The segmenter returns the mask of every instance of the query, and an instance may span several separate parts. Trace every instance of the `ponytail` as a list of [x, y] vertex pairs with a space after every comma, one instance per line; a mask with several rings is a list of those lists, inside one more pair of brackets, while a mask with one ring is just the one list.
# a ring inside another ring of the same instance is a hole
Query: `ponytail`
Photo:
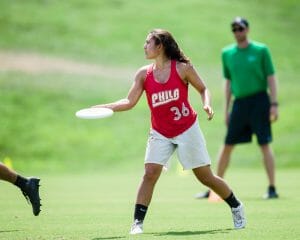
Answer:
[[155, 29], [150, 32], [150, 33], [155, 41], [156, 46], [157, 45], [162, 44], [164, 48], [165, 52], [165, 54], [169, 59], [174, 60], [185, 63], [189, 63], [190, 61], [179, 47], [177, 43], [171, 33], [165, 30], [161, 29]]

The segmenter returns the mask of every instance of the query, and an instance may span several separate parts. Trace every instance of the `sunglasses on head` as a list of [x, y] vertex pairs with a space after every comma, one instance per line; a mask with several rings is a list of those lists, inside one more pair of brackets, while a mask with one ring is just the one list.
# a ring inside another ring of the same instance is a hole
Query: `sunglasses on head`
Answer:
[[232, 28], [232, 32], [242, 32], [246, 29], [244, 28], [240, 26], [241, 27], [236, 27]]

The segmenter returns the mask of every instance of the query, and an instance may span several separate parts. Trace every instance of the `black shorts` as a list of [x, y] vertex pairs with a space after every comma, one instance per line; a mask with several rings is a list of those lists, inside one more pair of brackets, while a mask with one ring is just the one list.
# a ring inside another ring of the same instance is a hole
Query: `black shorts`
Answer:
[[229, 124], [225, 141], [226, 144], [231, 145], [239, 143], [244, 143], [252, 141], [252, 135], [255, 134], [256, 135], [258, 144], [263, 145], [272, 142], [271, 124], [269, 118], [270, 104], [269, 95], [265, 92], [261, 92], [254, 95], [234, 100], [232, 111], [230, 117]]

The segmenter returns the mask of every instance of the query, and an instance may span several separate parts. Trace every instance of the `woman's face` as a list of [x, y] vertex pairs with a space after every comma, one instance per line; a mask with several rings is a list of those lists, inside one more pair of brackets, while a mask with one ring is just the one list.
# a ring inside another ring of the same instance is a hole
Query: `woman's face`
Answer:
[[149, 34], [146, 39], [144, 46], [145, 55], [146, 59], [152, 59], [156, 58], [159, 54], [160, 53], [161, 45], [156, 45], [152, 35], [150, 34]]

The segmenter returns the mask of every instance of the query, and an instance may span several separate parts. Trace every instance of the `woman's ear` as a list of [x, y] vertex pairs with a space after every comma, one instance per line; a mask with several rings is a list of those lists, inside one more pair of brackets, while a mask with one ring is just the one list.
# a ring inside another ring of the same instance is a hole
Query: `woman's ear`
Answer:
[[157, 45], [157, 50], [162, 50], [163, 49], [163, 45], [161, 43]]

